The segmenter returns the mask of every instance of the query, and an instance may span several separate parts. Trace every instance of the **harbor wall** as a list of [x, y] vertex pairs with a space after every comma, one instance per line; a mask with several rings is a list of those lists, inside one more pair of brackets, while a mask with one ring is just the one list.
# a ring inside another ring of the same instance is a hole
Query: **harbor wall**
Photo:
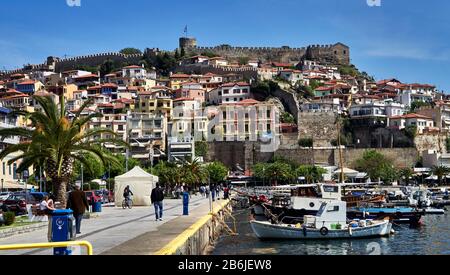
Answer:
[[221, 234], [226, 217], [225, 212], [232, 212], [231, 201], [227, 200], [222, 200], [218, 206], [217, 202], [214, 207], [213, 215], [209, 214], [201, 218], [194, 224], [178, 236], [167, 245], [159, 251], [154, 254], [156, 255], [207, 255], [210, 251], [214, 243]]
[[[313, 148], [302, 148], [292, 144], [282, 147], [275, 152], [261, 152], [259, 142], [235, 142], [213, 142], [208, 145], [210, 149], [205, 157], [205, 161], [220, 161], [232, 170], [238, 165], [246, 170], [251, 170], [256, 163], [270, 161], [275, 157], [281, 157], [302, 164], [312, 165], [313, 163], [327, 165], [339, 165], [339, 150], [335, 147]], [[347, 148], [343, 150], [343, 161], [345, 166], [351, 168], [355, 169], [355, 161], [363, 156], [364, 152], [368, 150], [374, 150], [379, 152], [393, 161], [395, 166], [402, 168], [407, 167], [414, 167], [418, 160], [419, 156], [419, 152], [414, 148], [377, 148], [373, 149], [367, 148]]]

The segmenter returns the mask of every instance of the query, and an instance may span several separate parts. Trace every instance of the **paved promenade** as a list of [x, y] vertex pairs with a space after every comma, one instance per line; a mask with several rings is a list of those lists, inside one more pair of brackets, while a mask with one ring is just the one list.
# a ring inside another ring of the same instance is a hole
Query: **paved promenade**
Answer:
[[[209, 200], [200, 196], [193, 196], [190, 205], [190, 216], [182, 216], [182, 200], [165, 200], [165, 209], [163, 221], [155, 221], [154, 207], [134, 207], [132, 210], [112, 207], [103, 207], [102, 211], [97, 217], [83, 220], [81, 229], [82, 233], [76, 240], [85, 240], [92, 243], [94, 250], [94, 254], [125, 255], [148, 255], [153, 254], [162, 248], [199, 219], [209, 213]], [[47, 242], [47, 229], [44, 229], [36, 231], [6, 238], [0, 240], [0, 245], [13, 244]], [[36, 249], [38, 250], [0, 251], [0, 255], [15, 255], [19, 254], [46, 255], [52, 254], [52, 249]], [[84, 248], [80, 251], [85, 254]], [[220, 205], [218, 201], [214, 205]]]

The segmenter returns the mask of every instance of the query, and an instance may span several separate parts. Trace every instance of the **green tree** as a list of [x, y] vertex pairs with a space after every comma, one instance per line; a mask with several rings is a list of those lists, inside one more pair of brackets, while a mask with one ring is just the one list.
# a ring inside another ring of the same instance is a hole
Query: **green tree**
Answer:
[[300, 147], [313, 147], [313, 139], [311, 138], [302, 138], [300, 139], [299, 139], [298, 143]]
[[315, 166], [307, 165], [303, 165], [298, 167], [295, 171], [295, 175], [298, 177], [305, 177], [305, 179], [308, 184], [323, 180], [323, 173], [324, 175], [327, 171], [323, 168]]
[[159, 177], [159, 179], [160, 183], [166, 186], [174, 187], [174, 186], [178, 184], [182, 184], [182, 172], [180, 167], [175, 163], [164, 162], [160, 162], [153, 168], [153, 173]]
[[183, 163], [182, 168], [182, 175], [184, 183], [190, 186], [195, 188], [199, 186], [199, 184], [205, 182], [206, 176], [206, 174], [200, 163], [198, 159], [194, 159], [191, 161]]
[[142, 51], [138, 49], [134, 48], [125, 48], [121, 50], [120, 49], [120, 53], [127, 55], [138, 54], [142, 54]]
[[254, 166], [254, 174], [257, 178], [266, 180], [276, 186], [279, 182], [286, 183], [290, 183], [295, 176], [292, 167], [288, 163], [277, 161], [273, 163], [262, 164], [264, 163], [259, 163]]
[[414, 171], [410, 168], [404, 168], [399, 170], [399, 178], [406, 184], [408, 184], [410, 179], [413, 177], [414, 173]]
[[208, 174], [210, 182], [216, 184], [221, 182], [226, 179], [227, 176], [229, 171], [228, 168], [222, 163], [217, 161], [207, 165], [205, 168], [207, 170], [206, 174], [208, 178]]
[[448, 167], [441, 165], [437, 166], [433, 166], [431, 169], [432, 174], [438, 177], [439, 184], [442, 185], [443, 183], [443, 178], [449, 174], [450, 173], [450, 169]]
[[202, 52], [201, 55], [204, 56], [211, 58], [217, 57], [220, 56], [210, 51], [205, 51], [207, 52]]
[[324, 84], [319, 81], [318, 81], [314, 79], [310, 81], [310, 83], [309, 87], [314, 91], [318, 88], [324, 85]]
[[100, 73], [102, 77], [114, 71], [117, 68], [114, 66], [114, 62], [110, 59], [107, 59], [100, 67]]
[[284, 123], [295, 123], [295, 119], [294, 119], [293, 115], [288, 112], [283, 112], [281, 115], [281, 122]]
[[383, 183], [391, 183], [399, 179], [400, 177], [399, 173], [392, 164], [384, 163], [381, 166], [380, 174], [380, 178]]
[[[102, 117], [102, 114], [95, 113], [82, 117], [81, 114], [92, 101], [86, 101], [70, 119], [69, 114], [65, 107], [64, 98], [61, 94], [58, 105], [52, 98], [35, 96], [33, 98], [42, 109], [33, 113], [26, 111], [15, 111], [14, 115], [23, 116], [31, 122], [30, 128], [10, 128], [0, 129], [0, 136], [4, 138], [10, 136], [17, 136], [27, 141], [17, 144], [9, 145], [1, 151], [0, 156], [2, 160], [13, 153], [20, 153], [17, 157], [12, 158], [7, 162], [12, 165], [15, 161], [22, 160], [17, 169], [19, 173], [36, 164], [44, 164], [44, 170], [47, 177], [51, 179], [57, 200], [65, 207], [66, 203], [66, 190], [73, 173], [74, 160], [79, 161], [85, 165], [88, 171], [92, 171], [91, 163], [87, 159], [88, 155], [96, 159], [104, 165], [108, 163], [118, 164], [116, 159], [98, 150], [96, 146], [101, 146], [106, 143], [129, 146], [122, 141], [115, 138], [117, 134], [107, 129], [88, 129], [87, 125], [94, 117]], [[115, 137], [111, 139], [103, 139], [99, 138], [103, 132]]]
[[204, 141], [199, 141], [195, 142], [195, 155], [199, 157], [199, 156], [204, 157], [207, 155], [208, 149], [208, 143]]
[[248, 58], [250, 57], [240, 57], [238, 60], [239, 65], [247, 65], [250, 59]]
[[424, 107], [429, 107], [433, 105], [429, 102], [419, 101], [413, 101], [409, 109], [409, 113], [413, 113], [417, 111], [421, 108]]
[[368, 150], [364, 152], [362, 157], [355, 162], [356, 169], [366, 172], [372, 180], [376, 180], [384, 178], [386, 179], [390, 179], [394, 172], [390, 169], [393, 167], [393, 162], [382, 154], [374, 150]]

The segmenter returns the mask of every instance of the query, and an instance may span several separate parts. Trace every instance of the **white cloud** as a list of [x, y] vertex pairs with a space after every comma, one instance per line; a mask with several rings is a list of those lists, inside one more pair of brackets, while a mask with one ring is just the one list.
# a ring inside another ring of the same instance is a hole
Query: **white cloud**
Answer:
[[427, 48], [415, 46], [413, 44], [409, 45], [403, 45], [388, 44], [384, 45], [370, 48], [366, 52], [367, 55], [375, 57], [386, 57], [399, 58], [419, 60], [442, 61], [450, 61], [450, 48], [446, 49]]

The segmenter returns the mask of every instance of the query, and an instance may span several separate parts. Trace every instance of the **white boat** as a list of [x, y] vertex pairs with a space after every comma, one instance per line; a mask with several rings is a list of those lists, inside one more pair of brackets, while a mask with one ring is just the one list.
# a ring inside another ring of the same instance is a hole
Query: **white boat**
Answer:
[[327, 239], [350, 238], [362, 238], [386, 236], [392, 234], [392, 224], [387, 220], [365, 220], [355, 221], [347, 224], [346, 217], [346, 202], [340, 201], [330, 201], [322, 204], [316, 216], [305, 215], [303, 224], [292, 225], [286, 224], [272, 224], [267, 221], [251, 221], [251, 227], [258, 238], [263, 239]]
[[433, 208], [429, 207], [422, 210], [426, 213], [424, 214], [445, 214], [445, 210], [443, 209]]

